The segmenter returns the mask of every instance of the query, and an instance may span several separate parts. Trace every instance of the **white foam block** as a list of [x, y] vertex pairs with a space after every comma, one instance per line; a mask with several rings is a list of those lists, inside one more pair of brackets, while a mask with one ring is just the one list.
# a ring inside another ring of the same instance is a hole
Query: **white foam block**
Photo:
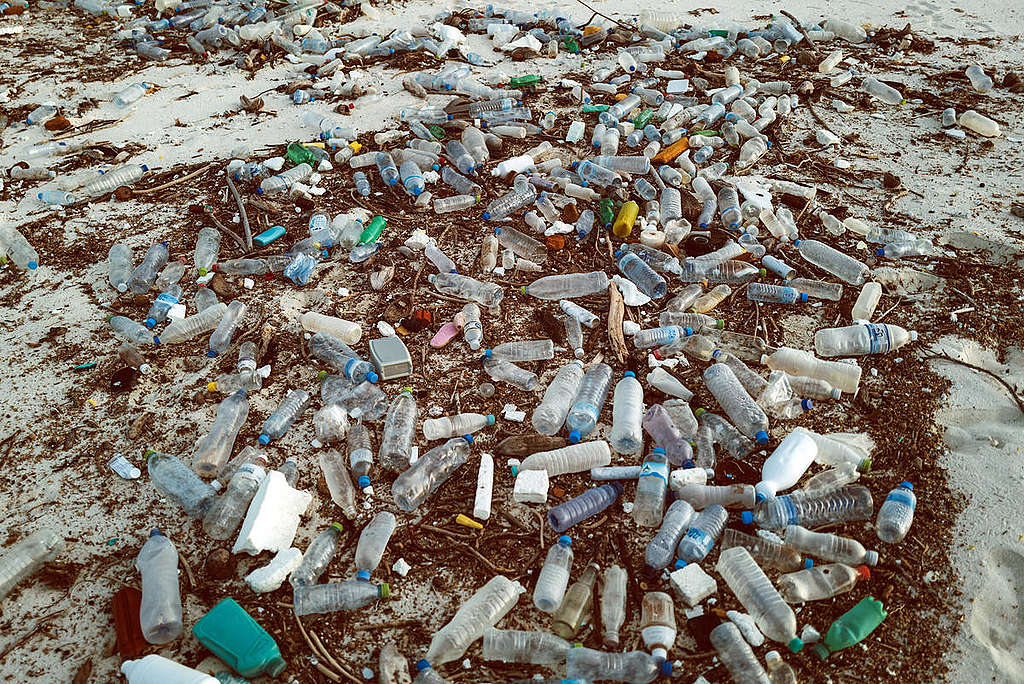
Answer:
[[473, 516], [478, 520], [488, 520], [491, 514], [491, 509], [493, 486], [493, 475], [494, 467], [492, 455], [482, 452], [479, 469]]
[[513, 492], [514, 501], [522, 503], [546, 503], [549, 484], [548, 472], [544, 470], [523, 470], [517, 474]]
[[244, 579], [253, 591], [257, 593], [266, 593], [278, 589], [290, 573], [300, 564], [303, 554], [298, 548], [290, 547], [277, 553], [267, 566], [257, 568], [248, 574]]
[[277, 552], [290, 547], [297, 531], [300, 516], [304, 513], [312, 499], [311, 493], [293, 489], [287, 482], [282, 472], [273, 469], [264, 479], [248, 510], [237, 541], [232, 549], [232, 553], [246, 552], [254, 556], [265, 550]]
[[696, 484], [705, 485], [707, 482], [707, 471], [702, 468], [693, 468], [683, 469], [682, 468], [671, 471], [669, 485], [673, 491], [677, 491], [684, 486], [690, 484]]
[[692, 563], [670, 573], [670, 584], [677, 595], [689, 606], [693, 607], [717, 591], [717, 581], [707, 574], [699, 565]]

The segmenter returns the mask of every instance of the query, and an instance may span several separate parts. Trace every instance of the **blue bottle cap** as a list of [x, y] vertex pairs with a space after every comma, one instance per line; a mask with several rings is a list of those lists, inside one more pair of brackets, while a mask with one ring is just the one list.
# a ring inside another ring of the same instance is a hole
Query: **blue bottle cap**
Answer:
[[682, 465], [683, 470], [684, 469], [691, 469], [695, 468], [695, 465], [693, 461], [689, 459], [685, 459]]
[[914, 487], [912, 483], [908, 481], [904, 481], [900, 483], [899, 482], [899, 486], [913, 491]]
[[482, 218], [485, 220], [489, 220], [491, 216], [491, 214], [490, 213], [485, 211], [485, 212], [482, 213]]
[[805, 293], [800, 293], [799, 297], [799, 301], [803, 303], [808, 301], [808, 295]]
[[363, 475], [358, 477], [358, 485], [360, 489], [365, 489], [371, 486], [370, 477]]
[[798, 246], [802, 241], [798, 239], [796, 240], [794, 240], [792, 244], [793, 244], [794, 247]]
[[[692, 328], [686, 327], [687, 328], [683, 328], [683, 330], [685, 334], [685, 336], [693, 336], [694, 332]], [[719, 351], [721, 350], [717, 350], [715, 351]]]
[[767, 444], [769, 441], [769, 436], [767, 432], [763, 431], [759, 431], [755, 434], [755, 438], [758, 444]]
[[489, 348], [484, 350], [484, 356], [488, 358], [492, 357], [492, 349]]
[[741, 514], [741, 521], [745, 524], [751, 524], [753, 521], [753, 511], [743, 511]]
[[688, 565], [687, 561], [681, 559], [677, 559], [675, 562], [673, 567], [676, 569], [680, 569], [686, 567], [684, 566]]
[[356, 579], [359, 581], [368, 582], [370, 578], [371, 574], [368, 570], [360, 570], [357, 572]]
[[149, 537], [158, 536], [165, 536], [159, 528], [153, 528], [150, 533]]
[[462, 437], [467, 443], [471, 445], [474, 443], [474, 439], [471, 435], [467, 434], [462, 436]]
[[571, 538], [566, 535], [561, 535], [557, 541], [559, 545], [567, 546], [571, 546]]
[[810, 569], [813, 567], [814, 563], [813, 559], [807, 557], [804, 561], [804, 568], [806, 569]]
[[154, 318], [150, 317], [143, 322], [146, 327], [151, 329], [156, 325], [156, 321]]
[[159, 345], [158, 346], [161, 344], [160, 340], [158, 336], [154, 336], [153, 340], [155, 345]]
[[[500, 227], [496, 227], [494, 230], [494, 234], [496, 235], [500, 235], [503, 231]], [[484, 218], [488, 218], [489, 214], [485, 213]]]
[[261, 434], [258, 438], [258, 442], [263, 445], [267, 445], [269, 443], [270, 439], [269, 435], [265, 434]]
[[885, 249], [883, 248], [876, 248], [875, 253], [876, 256], [880, 256], [881, 257], [885, 256]]
[[35, 261], [29, 261], [27, 265], [29, 270], [34, 270], [38, 267], [38, 263]]
[[623, 378], [630, 377], [635, 378], [636, 376], [634, 372], [630, 371], [626, 371], [624, 374]]
[[577, 430], [573, 430], [569, 432], [568, 438], [569, 442], [573, 444], [580, 442], [582, 437], [581, 433]]
[[652, 451], [652, 453], [658, 453], [662, 455], [663, 455], [667, 454], [666, 450], [662, 447], [655, 447]]
[[813, 401], [810, 399], [804, 399], [801, 401], [801, 405], [804, 410], [809, 410], [813, 408]]
[[377, 383], [379, 379], [379, 375], [373, 371], [368, 371], [366, 375], [366, 380], [372, 383]]
[[763, 503], [767, 498], [763, 493], [759, 492], [758, 491], [755, 495], [755, 503], [758, 504]]
[[431, 667], [430, 663], [426, 659], [422, 659], [416, 663], [416, 667], [418, 671], [422, 671], [426, 669], [430, 669]]
[[670, 677], [672, 673], [672, 663], [666, 659], [664, 662], [662, 662], [660, 667], [661, 675], [665, 677]]
[[625, 253], [625, 251], [623, 250], [619, 250], [615, 253], [614, 258], [618, 259], [619, 257]]
[[217, 357], [218, 353], [217, 351], [213, 349], [209, 349], [207, 353], [208, 357], [212, 358]]

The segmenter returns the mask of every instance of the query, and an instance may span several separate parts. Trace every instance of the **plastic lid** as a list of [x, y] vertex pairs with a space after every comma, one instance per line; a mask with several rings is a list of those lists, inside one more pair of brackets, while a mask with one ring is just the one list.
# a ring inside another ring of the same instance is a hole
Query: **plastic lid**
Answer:
[[718, 330], [724, 329], [725, 325], [725, 320], [723, 319], [717, 319], [715, 325], [715, 329], [720, 329]]
[[755, 503], [758, 504], [763, 503], [767, 500], [767, 496], [761, 492], [755, 492]]
[[217, 391], [217, 384], [215, 381], [213, 382], [208, 383], [207, 387], [208, 391], [212, 393]]
[[802, 640], [798, 637], [795, 637], [787, 643], [788, 648], [794, 653], [798, 652], [802, 649], [804, 645]]
[[695, 468], [695, 465], [693, 461], [689, 459], [684, 460], [684, 461], [682, 465], [682, 469], [686, 470]]
[[872, 464], [872, 458], [864, 458], [858, 466], [857, 470], [862, 473], [866, 473], [870, 471]]
[[358, 477], [357, 484], [360, 489], [365, 489], [371, 486], [370, 478], [366, 474]]
[[366, 375], [366, 380], [371, 383], [375, 383], [379, 381], [379, 376], [376, 372], [372, 371], [368, 371]]
[[741, 514], [741, 521], [745, 524], [751, 524], [753, 521], [753, 511], [743, 511]]
[[265, 666], [265, 670], [270, 676], [275, 677], [283, 672], [286, 668], [286, 661], [279, 656], [271, 659]]
[[[502, 228], [498, 227], [497, 226], [494, 230], [494, 235], [499, 235], [503, 233], [503, 232]], [[488, 218], [488, 214], [485, 214], [484, 218]]]
[[422, 659], [416, 663], [416, 667], [418, 671], [422, 671], [426, 669], [430, 669], [431, 667], [430, 663], [426, 659]]
[[914, 487], [912, 483], [908, 481], [904, 481], [900, 483], [899, 482], [899, 486], [913, 491]]
[[269, 434], [268, 436], [265, 432], [258, 437], [258, 442], [263, 445], [267, 445], [269, 443], [270, 439]]
[[769, 442], [769, 436], [767, 432], [763, 431], [759, 431], [755, 434], [755, 438], [758, 444], [765, 444]]
[[813, 401], [810, 399], [802, 399], [801, 402], [801, 406], [805, 411], [813, 409]]
[[809, 569], [813, 567], [814, 563], [813, 559], [809, 558], [806, 558], [803, 563], [804, 563], [804, 567], [805, 569]]
[[462, 437], [467, 443], [471, 445], [474, 443], [474, 439], [471, 435], [467, 434], [462, 436]]
[[858, 575], [861, 580], [865, 580], [869, 579], [871, 574], [869, 568], [865, 565], [861, 565], [856, 568]]
[[707, 413], [707, 410], [703, 408], [699, 408], [694, 411], [693, 412], [695, 416], [698, 416], [704, 413]]
[[495, 424], [495, 416], [492, 414], [488, 414], [487, 417], [487, 425], [490, 426]]
[[35, 261], [29, 261], [27, 265], [29, 270], [33, 270], [37, 268], [39, 264]]
[[793, 244], [794, 247], [799, 245], [802, 241], [803, 240], [796, 239], [798, 240], [794, 240], [792, 244]]
[[369, 581], [371, 574], [368, 570], [358, 570], [356, 577], [358, 581], [365, 581], [363, 582]]
[[695, 335], [694, 334], [694, 332], [692, 328], [686, 327], [687, 328], [683, 328], [684, 335], [687, 337]]
[[885, 249], [883, 248], [876, 248], [875, 253], [876, 256], [881, 256], [879, 257], [885, 256]]
[[150, 317], [144, 321], [144, 325], [148, 328], [152, 329], [156, 324], [156, 320], [154, 318]]
[[213, 358], [218, 356], [218, 352], [217, 351], [213, 349], [209, 349], [207, 353], [207, 357]]
[[160, 340], [158, 336], [154, 336], [153, 340], [155, 345], [159, 345], [161, 344]]
[[626, 371], [623, 376], [624, 378], [629, 377], [635, 378], [636, 376], [634, 372], [632, 371]]
[[672, 673], [672, 663], [666, 659], [664, 662], [662, 662], [660, 667], [661, 675], [665, 677], [670, 677]]
[[571, 546], [571, 539], [568, 535], [563, 535], [558, 538], [557, 543], [564, 546]]
[[338, 522], [332, 522], [328, 527], [333, 528], [340, 532], [344, 531], [343, 530], [343, 526], [342, 523]]
[[808, 301], [808, 295], [805, 293], [800, 293], [799, 296], [799, 301], [803, 303]]
[[573, 444], [580, 442], [582, 437], [581, 433], [577, 430], [573, 430], [569, 432], [568, 438], [569, 442]]
[[823, 660], [828, 658], [830, 654], [829, 649], [822, 643], [821, 642], [813, 644], [813, 649], [816, 655]]
[[687, 561], [681, 559], [677, 559], [674, 564], [674, 569], [679, 569], [683, 568], [687, 565], [688, 565]]
[[781, 660], [781, 656], [778, 651], [774, 650], [765, 653], [765, 660], [768, 661]]
[[652, 451], [652, 453], [659, 453], [663, 455], [667, 454], [666, 450], [662, 447], [655, 447]]
[[158, 536], [165, 536], [159, 528], [153, 528], [150, 533], [149, 537]]
[[485, 211], [485, 212], [482, 213], [482, 217], [485, 221], [486, 220], [490, 219], [491, 215], [490, 212]]
[[484, 356], [489, 358], [493, 355], [492, 349], [489, 348], [484, 350]]
[[390, 587], [388, 583], [382, 583], [379, 587], [380, 592], [380, 596], [382, 599], [386, 599], [390, 598], [391, 593], [390, 591]]

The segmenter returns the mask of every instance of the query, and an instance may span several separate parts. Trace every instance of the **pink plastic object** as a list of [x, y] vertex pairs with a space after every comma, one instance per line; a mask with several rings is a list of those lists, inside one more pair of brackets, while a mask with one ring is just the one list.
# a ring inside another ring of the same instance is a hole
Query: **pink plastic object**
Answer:
[[442, 326], [430, 341], [430, 345], [435, 348], [441, 348], [448, 344], [451, 340], [459, 334], [461, 327], [454, 322], [448, 322]]

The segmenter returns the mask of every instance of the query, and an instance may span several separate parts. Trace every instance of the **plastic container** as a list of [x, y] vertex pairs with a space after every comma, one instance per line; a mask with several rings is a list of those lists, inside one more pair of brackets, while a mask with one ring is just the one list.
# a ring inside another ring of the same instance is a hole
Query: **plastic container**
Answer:
[[213, 503], [216, 492], [211, 485], [202, 481], [196, 473], [175, 456], [151, 451], [147, 451], [145, 455], [147, 459], [147, 471], [154, 486], [157, 490], [182, 507], [187, 515], [194, 519], [201, 519]]
[[390, 589], [388, 584], [375, 585], [371, 583], [357, 580], [350, 580], [339, 583], [317, 584], [295, 588], [293, 595], [293, 608], [296, 616], [344, 611], [354, 611], [382, 599], [390, 598]]
[[576, 396], [584, 375], [582, 362], [575, 360], [561, 367], [545, 391], [543, 399], [534, 411], [531, 418], [531, 422], [537, 432], [543, 435], [556, 435], [564, 424], [572, 401]]
[[876, 532], [880, 540], [887, 543], [898, 543], [905, 538], [912, 524], [916, 503], [916, 497], [911, 482], [902, 482], [888, 494], [878, 513], [875, 526]]
[[127, 660], [123, 662], [120, 669], [127, 679], [129, 684], [220, 684], [219, 680], [212, 676], [185, 666], [156, 654], [151, 654], [137, 660]]
[[213, 539], [222, 540], [230, 538], [238, 529], [254, 496], [266, 475], [264, 468], [253, 463], [246, 463], [239, 466], [230, 479], [224, 493], [217, 498], [204, 517], [203, 522], [204, 531]]
[[292, 587], [298, 587], [316, 584], [337, 552], [338, 541], [343, 531], [341, 523], [332, 523], [311, 542], [296, 569], [292, 571], [289, 580]]
[[433, 635], [425, 658], [432, 663], [442, 664], [462, 657], [470, 645], [496, 624], [514, 607], [524, 590], [518, 582], [512, 581], [501, 575], [497, 575], [490, 580], [461, 605], [449, 622]]
[[830, 654], [842, 649], [852, 646], [866, 639], [881, 623], [888, 616], [881, 602], [869, 596], [863, 599], [840, 617], [831, 625], [823, 640], [813, 645], [814, 651], [822, 660], [827, 659]]
[[755, 521], [760, 527], [770, 529], [782, 529], [789, 525], [799, 525], [809, 528], [831, 523], [869, 519], [873, 511], [873, 503], [870, 491], [865, 487], [857, 485], [843, 487], [814, 496], [809, 496], [798, 493], [778, 496], [758, 507], [753, 515], [743, 514], [744, 522]]
[[567, 639], [573, 638], [579, 631], [590, 613], [593, 602], [594, 587], [596, 582], [599, 568], [596, 564], [590, 563], [576, 582], [570, 585], [559, 607], [552, 615], [552, 628], [558, 636]]
[[603, 629], [603, 642], [605, 647], [615, 650], [619, 649], [620, 643], [619, 632], [625, 621], [625, 611], [628, 575], [626, 571], [617, 565], [612, 565], [606, 569], [601, 587], [600, 598], [600, 617]]
[[783, 439], [762, 466], [762, 479], [756, 486], [758, 504], [774, 497], [778, 491], [789, 489], [795, 485], [814, 461], [818, 451], [817, 444], [806, 433], [793, 431]]
[[676, 555], [688, 563], [700, 562], [709, 554], [717, 539], [721, 534], [727, 521], [728, 513], [721, 505], [711, 504], [692, 519], [685, 534], [680, 540], [676, 550]]
[[643, 414], [643, 389], [633, 372], [627, 371], [622, 379], [616, 385], [613, 395], [613, 421], [609, 441], [612, 447], [617, 453], [629, 455], [637, 453], [641, 450], [643, 443], [643, 435], [641, 422]]
[[487, 660], [495, 660], [511, 663], [525, 663], [541, 665], [562, 665], [572, 645], [564, 639], [552, 634], [538, 631], [504, 630], [491, 627], [483, 633], [482, 659]]
[[730, 367], [720, 363], [714, 363], [703, 372], [704, 382], [734, 424], [743, 434], [756, 439], [759, 444], [768, 443], [768, 419], [764, 412], [747, 393]]
[[395, 480], [392, 487], [392, 494], [396, 504], [403, 511], [410, 512], [416, 509], [462, 465], [467, 461], [473, 440], [472, 436], [465, 436], [451, 439], [425, 453]]
[[522, 289], [524, 293], [539, 299], [551, 300], [570, 299], [578, 297], [584, 297], [607, 290], [610, 281], [606, 273], [602, 271], [589, 272], [591, 273], [573, 274], [561, 274], [541, 277]]
[[829, 328], [818, 330], [814, 337], [814, 343], [817, 354], [824, 357], [843, 356], [855, 356], [872, 354], [882, 354], [894, 351], [917, 339], [917, 332], [907, 330], [899, 326], [888, 324], [875, 324], [868, 323], [837, 328]]
[[771, 684], [771, 681], [756, 656], [736, 625], [731, 622], [726, 621], [711, 630], [709, 637], [710, 643], [717, 653], [720, 660], [735, 682], [745, 684]]
[[566, 426], [570, 431], [569, 442], [576, 442], [593, 431], [610, 389], [613, 372], [611, 367], [603, 363], [598, 363], [586, 370], [577, 394], [569, 411], [566, 420]]
[[142, 577], [142, 600], [140, 610], [140, 622], [143, 634], [147, 641], [153, 644], [166, 644], [178, 638], [183, 631], [182, 608], [177, 572], [178, 560], [178, 553], [172, 542], [157, 529], [153, 529], [146, 543], [141, 548], [135, 564]]
[[770, 639], [785, 644], [794, 652], [800, 651], [804, 644], [796, 635], [796, 618], [792, 610], [784, 601], [770, 581], [745, 548], [741, 547], [732, 547], [721, 552], [716, 569], [747, 611], [754, 619], [759, 629]]
[[627, 682], [631, 684], [647, 684], [654, 681], [660, 676], [668, 676], [671, 672], [671, 663], [641, 651], [633, 651], [625, 653], [610, 653], [582, 647], [570, 649], [566, 664], [566, 677], [571, 680], [592, 681], [610, 681]]
[[216, 418], [209, 432], [198, 443], [192, 457], [193, 466], [198, 473], [205, 477], [213, 477], [228, 460], [238, 434], [244, 424], [249, 412], [248, 394], [246, 390], [241, 388], [221, 401], [218, 407]]
[[494, 425], [495, 421], [495, 416], [475, 413], [463, 413], [452, 416], [423, 420], [423, 432], [424, 438], [431, 441], [450, 438], [459, 435], [471, 434], [487, 427]]
[[234, 599], [224, 598], [193, 626], [192, 632], [199, 641], [242, 677], [251, 678], [265, 675], [276, 677], [285, 670], [286, 665], [276, 642], [265, 629], [250, 616]]
[[610, 482], [588, 490], [582, 494], [550, 509], [547, 514], [547, 521], [549, 525], [555, 532], [562, 533], [574, 525], [602, 512], [615, 502], [622, 493], [623, 485], [618, 482]]
[[633, 519], [638, 525], [646, 527], [655, 527], [661, 524], [663, 518], [668, 486], [669, 469], [666, 450], [660, 447], [655, 447], [642, 465], [637, 484], [637, 488], [632, 513]]
[[786, 527], [785, 536], [786, 544], [796, 550], [824, 560], [851, 565], [876, 565], [878, 561], [878, 552], [865, 550], [864, 546], [854, 539], [839, 536], [835, 534], [824, 532], [814, 532], [798, 525], [790, 525]]
[[641, 604], [641, 617], [639, 626], [644, 644], [648, 651], [657, 658], [667, 659], [668, 653], [674, 645], [677, 631], [672, 596], [663, 592], [648, 592], [643, 597]]
[[294, 389], [289, 392], [275, 411], [268, 417], [263, 426], [262, 432], [258, 438], [259, 443], [264, 445], [283, 436], [291, 426], [308, 407], [311, 401], [311, 397], [305, 390]]
[[777, 582], [780, 594], [787, 603], [798, 603], [827, 599], [851, 591], [859, 580], [866, 580], [871, 576], [867, 566], [862, 565], [856, 568], [840, 563], [818, 566], [793, 573], [782, 575]]
[[42, 568], [44, 564], [52, 560], [65, 549], [65, 541], [55, 530], [43, 527], [5, 549], [0, 558], [0, 599], [4, 598], [16, 585]]
[[803, 560], [798, 551], [790, 546], [765, 538], [730, 528], [724, 531], [721, 540], [721, 546], [722, 550], [734, 547], [744, 547], [761, 567], [773, 568], [785, 572], [790, 572], [813, 566], [813, 562], [809, 560]]
[[562, 601], [568, 585], [569, 575], [574, 556], [571, 547], [571, 538], [563, 535], [558, 540], [549, 550], [544, 563], [538, 576], [533, 595], [534, 605], [540, 610], [546, 613], [552, 613], [558, 608]]
[[382, 511], [375, 516], [360, 534], [356, 548], [354, 561], [357, 571], [357, 579], [368, 581], [372, 573], [380, 563], [388, 542], [393, 534], [397, 524], [395, 516], [387, 511]]

